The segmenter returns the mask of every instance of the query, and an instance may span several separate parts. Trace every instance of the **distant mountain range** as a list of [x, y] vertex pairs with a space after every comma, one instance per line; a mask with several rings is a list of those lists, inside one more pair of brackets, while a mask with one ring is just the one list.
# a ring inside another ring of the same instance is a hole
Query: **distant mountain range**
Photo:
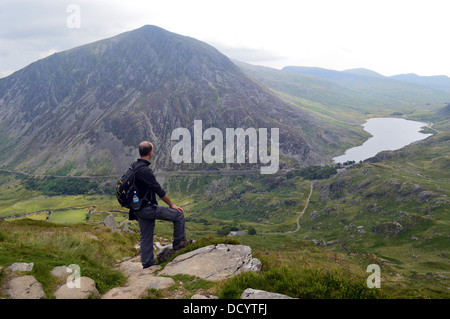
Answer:
[[391, 76], [391, 78], [399, 80], [418, 84], [436, 89], [445, 90], [450, 93], [450, 78], [444, 75], [434, 76], [419, 76], [415, 74], [409, 73], [411, 74], [403, 74]]
[[[276, 93], [285, 100], [299, 107], [320, 117], [322, 121], [331, 124], [326, 130], [335, 132], [340, 137], [351, 137], [352, 132], [358, 135], [358, 126], [369, 116], [380, 116], [401, 115], [411, 119], [436, 122], [433, 116], [437, 110], [450, 103], [450, 90], [438, 89], [385, 76], [366, 69], [356, 69], [341, 71], [312, 67], [289, 66], [279, 70], [271, 68], [247, 64], [239, 61], [234, 61], [246, 74], [257, 79]], [[349, 142], [343, 138], [341, 142]], [[341, 131], [335, 130], [341, 127]]]
[[322, 68], [314, 67], [291, 66], [287, 66], [282, 69], [282, 71], [287, 72], [310, 75], [319, 77], [333, 81], [342, 81], [345, 83], [358, 80], [367, 80], [370, 78], [387, 81], [390, 79], [400, 81], [411, 83], [430, 88], [447, 91], [445, 92], [450, 94], [450, 78], [444, 75], [434, 76], [419, 76], [415, 74], [403, 74], [391, 76], [390, 77], [384, 76], [374, 71], [362, 68], [351, 69], [342, 71], [331, 70]]
[[358, 68], [339, 71], [315, 67], [287, 66], [281, 70], [288, 72], [313, 75], [331, 80], [348, 79], [353, 79], [359, 77], [371, 77], [388, 79], [387, 78], [413, 83], [432, 88], [437, 89], [450, 90], [450, 78], [444, 75], [428, 76], [420, 76], [412, 73], [406, 74], [401, 74], [388, 77], [371, 70], [362, 68]]

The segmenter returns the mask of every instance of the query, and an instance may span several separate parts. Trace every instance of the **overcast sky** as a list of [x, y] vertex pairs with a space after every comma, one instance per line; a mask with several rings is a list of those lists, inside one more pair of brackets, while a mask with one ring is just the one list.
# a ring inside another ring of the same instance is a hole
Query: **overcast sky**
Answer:
[[287, 65], [314, 66], [338, 70], [354, 68], [367, 68], [387, 76], [403, 73], [415, 73], [419, 75], [450, 75], [450, 9], [450, 0], [238, 0], [119, 0], [0, 0], [0, 77], [4, 77], [35, 61], [51, 54], [135, 29], [147, 24], [156, 25], [170, 31], [202, 40], [214, 46], [227, 56], [246, 62], [280, 69]]

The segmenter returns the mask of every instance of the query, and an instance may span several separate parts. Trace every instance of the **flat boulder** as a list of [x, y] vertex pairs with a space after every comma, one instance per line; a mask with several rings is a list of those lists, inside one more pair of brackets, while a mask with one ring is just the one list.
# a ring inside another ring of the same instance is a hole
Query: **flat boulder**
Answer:
[[206, 246], [179, 256], [166, 265], [159, 275], [163, 275], [172, 276], [178, 274], [185, 274], [195, 276], [206, 280], [215, 281], [230, 278], [241, 273], [252, 271], [259, 272], [261, 268], [261, 262], [257, 259], [252, 257], [250, 246], [240, 245], [219, 244]]
[[43, 290], [42, 284], [37, 281], [34, 276], [28, 275], [26, 276], [21, 276], [13, 278], [8, 282], [6, 291], [10, 298], [15, 299], [45, 299], [46, 296]]
[[54, 294], [57, 299], [87, 299], [92, 296], [100, 297], [100, 295], [96, 287], [95, 281], [88, 277], [80, 277], [80, 283], [79, 287], [75, 286], [73, 287], [66, 284], [57, 289], [57, 290]]

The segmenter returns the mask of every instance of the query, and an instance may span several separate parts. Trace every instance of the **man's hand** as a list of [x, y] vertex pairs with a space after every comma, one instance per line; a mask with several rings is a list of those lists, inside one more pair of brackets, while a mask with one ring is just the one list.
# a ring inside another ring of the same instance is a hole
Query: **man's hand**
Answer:
[[183, 213], [183, 212], [182, 208], [173, 204], [167, 194], [165, 194], [164, 197], [161, 198], [165, 203], [169, 205], [170, 208], [175, 209], [179, 212], [182, 213]]
[[183, 211], [181, 207], [175, 205], [171, 205], [173, 206], [169, 206], [171, 207], [169, 208], [176, 209], [178, 212], [183, 213]]

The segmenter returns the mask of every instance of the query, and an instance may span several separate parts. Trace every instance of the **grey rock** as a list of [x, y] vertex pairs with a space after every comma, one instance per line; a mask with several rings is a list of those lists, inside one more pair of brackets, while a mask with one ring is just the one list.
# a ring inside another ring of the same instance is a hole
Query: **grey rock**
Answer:
[[190, 298], [193, 299], [218, 299], [218, 297], [213, 295], [207, 294], [195, 294]]
[[101, 223], [101, 225], [105, 226], [109, 228], [114, 232], [117, 231], [117, 224], [116, 222], [113, 214], [109, 214]]
[[57, 266], [51, 270], [51, 274], [56, 277], [61, 278], [62, 278], [69, 275], [71, 273], [67, 271], [68, 267], [66, 266]]
[[80, 287], [72, 287], [71, 289], [67, 283], [60, 287], [54, 294], [57, 299], [87, 299], [92, 296], [100, 297], [100, 295], [96, 287], [95, 281], [90, 278], [86, 277], [80, 277]]
[[37, 281], [33, 276], [29, 275], [27, 276], [23, 276], [12, 278], [7, 284], [8, 288], [7, 289], [7, 294], [13, 299], [45, 299], [46, 296], [43, 290], [42, 284]]
[[158, 277], [154, 275], [155, 271], [160, 269], [160, 266], [155, 265], [145, 269], [137, 270], [131, 273], [124, 287], [118, 287], [112, 289], [102, 296], [102, 299], [139, 299], [145, 296], [150, 288], [155, 289], [165, 289], [175, 284], [175, 282], [172, 278], [162, 277]]
[[89, 235], [89, 238], [94, 239], [92, 240], [98, 241], [99, 240], [97, 236], [93, 235]]
[[259, 272], [261, 268], [261, 262], [252, 256], [250, 246], [238, 245], [231, 245], [220, 244], [203, 247], [198, 249], [178, 256], [168, 264], [158, 275], [166, 275], [170, 276], [178, 274], [186, 274], [213, 281], [218, 281], [224, 279], [230, 278], [241, 273], [252, 271]]
[[34, 263], [14, 263], [6, 269], [14, 271], [32, 271], [33, 267], [34, 267]]
[[127, 223], [123, 221], [119, 222], [118, 226], [122, 231], [132, 233], [136, 233], [129, 227], [128, 223]]
[[132, 273], [136, 271], [142, 270], [143, 268], [141, 261], [141, 257], [139, 256], [138, 256], [127, 260], [126, 260], [120, 263], [119, 268], [119, 270], [126, 274], [126, 275], [130, 275]]
[[259, 290], [251, 289], [253, 288], [248, 288], [242, 293], [241, 298], [242, 299], [297, 299], [286, 295]]

